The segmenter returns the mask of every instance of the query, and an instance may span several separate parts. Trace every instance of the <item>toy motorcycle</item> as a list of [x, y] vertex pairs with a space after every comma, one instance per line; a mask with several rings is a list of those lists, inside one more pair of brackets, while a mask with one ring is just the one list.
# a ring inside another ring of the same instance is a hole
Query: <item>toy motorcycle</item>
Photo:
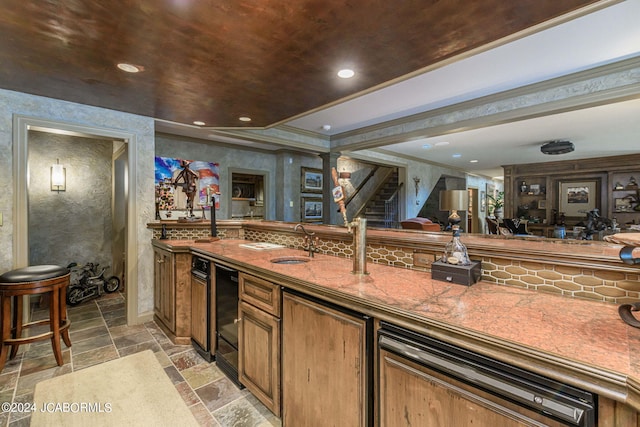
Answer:
[[120, 280], [117, 276], [112, 276], [105, 280], [105, 271], [110, 267], [104, 267], [98, 272], [99, 263], [88, 263], [83, 266], [79, 266], [75, 263], [72, 263], [67, 266], [71, 271], [71, 283], [67, 290], [67, 303], [71, 306], [75, 306], [88, 299], [99, 297], [104, 293], [112, 293], [118, 290], [120, 285]]

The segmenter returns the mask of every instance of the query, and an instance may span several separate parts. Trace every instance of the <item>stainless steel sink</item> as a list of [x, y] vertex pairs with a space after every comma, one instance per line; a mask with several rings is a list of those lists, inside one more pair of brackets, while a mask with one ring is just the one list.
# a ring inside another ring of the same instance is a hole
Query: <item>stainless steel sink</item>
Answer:
[[271, 259], [270, 262], [276, 264], [301, 264], [306, 263], [310, 261], [310, 258], [306, 257], [292, 256], [288, 256], [290, 257], [280, 257]]

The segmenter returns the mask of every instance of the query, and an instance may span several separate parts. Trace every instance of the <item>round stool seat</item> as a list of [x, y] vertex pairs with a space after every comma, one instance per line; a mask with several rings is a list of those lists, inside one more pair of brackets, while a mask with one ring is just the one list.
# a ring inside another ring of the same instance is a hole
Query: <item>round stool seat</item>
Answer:
[[[70, 282], [70, 269], [56, 265], [37, 265], [17, 269], [6, 272], [0, 276], [0, 372], [3, 368], [8, 356], [12, 359], [16, 356], [19, 346], [45, 339], [50, 339], [56, 361], [61, 367], [64, 363], [60, 345], [61, 337], [67, 347], [71, 346], [68, 330], [71, 321], [67, 318], [66, 301], [66, 290]], [[23, 297], [29, 297], [34, 295], [45, 296], [49, 298], [49, 318], [41, 320], [23, 323]], [[47, 324], [50, 331], [24, 337], [22, 333], [24, 329], [38, 326]]]
[[41, 281], [66, 275], [70, 272], [68, 268], [56, 265], [39, 265], [35, 266], [30, 266], [9, 271], [1, 275], [0, 276], [0, 283], [5, 284], [11, 283], [32, 282]]

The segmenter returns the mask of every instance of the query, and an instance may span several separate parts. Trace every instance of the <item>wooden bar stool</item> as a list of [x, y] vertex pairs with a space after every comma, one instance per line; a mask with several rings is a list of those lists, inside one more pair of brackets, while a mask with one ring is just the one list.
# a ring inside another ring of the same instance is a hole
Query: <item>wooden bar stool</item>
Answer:
[[[66, 290], [70, 282], [70, 272], [67, 268], [55, 265], [36, 265], [13, 270], [0, 275], [0, 309], [1, 331], [0, 372], [4, 367], [11, 347], [10, 359], [14, 359], [20, 345], [51, 338], [54, 356], [58, 365], [62, 366], [64, 362], [62, 356], [60, 340], [61, 336], [67, 348], [71, 346], [68, 330], [71, 321], [67, 318], [66, 301]], [[23, 296], [49, 294], [49, 318], [23, 324]], [[23, 329], [38, 325], [45, 325], [49, 324], [49, 332], [42, 333], [34, 336], [22, 337]]]

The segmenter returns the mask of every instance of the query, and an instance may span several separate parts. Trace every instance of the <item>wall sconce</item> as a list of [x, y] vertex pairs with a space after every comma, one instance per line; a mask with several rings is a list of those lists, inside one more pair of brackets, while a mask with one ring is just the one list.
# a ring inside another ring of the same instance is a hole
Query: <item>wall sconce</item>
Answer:
[[55, 164], [51, 165], [51, 191], [55, 191], [59, 192], [62, 191], [66, 191], [66, 168], [59, 163], [59, 159], [57, 159]]
[[419, 177], [415, 177], [413, 178], [415, 185], [416, 197], [418, 196], [419, 190], [419, 184], [421, 180]]

